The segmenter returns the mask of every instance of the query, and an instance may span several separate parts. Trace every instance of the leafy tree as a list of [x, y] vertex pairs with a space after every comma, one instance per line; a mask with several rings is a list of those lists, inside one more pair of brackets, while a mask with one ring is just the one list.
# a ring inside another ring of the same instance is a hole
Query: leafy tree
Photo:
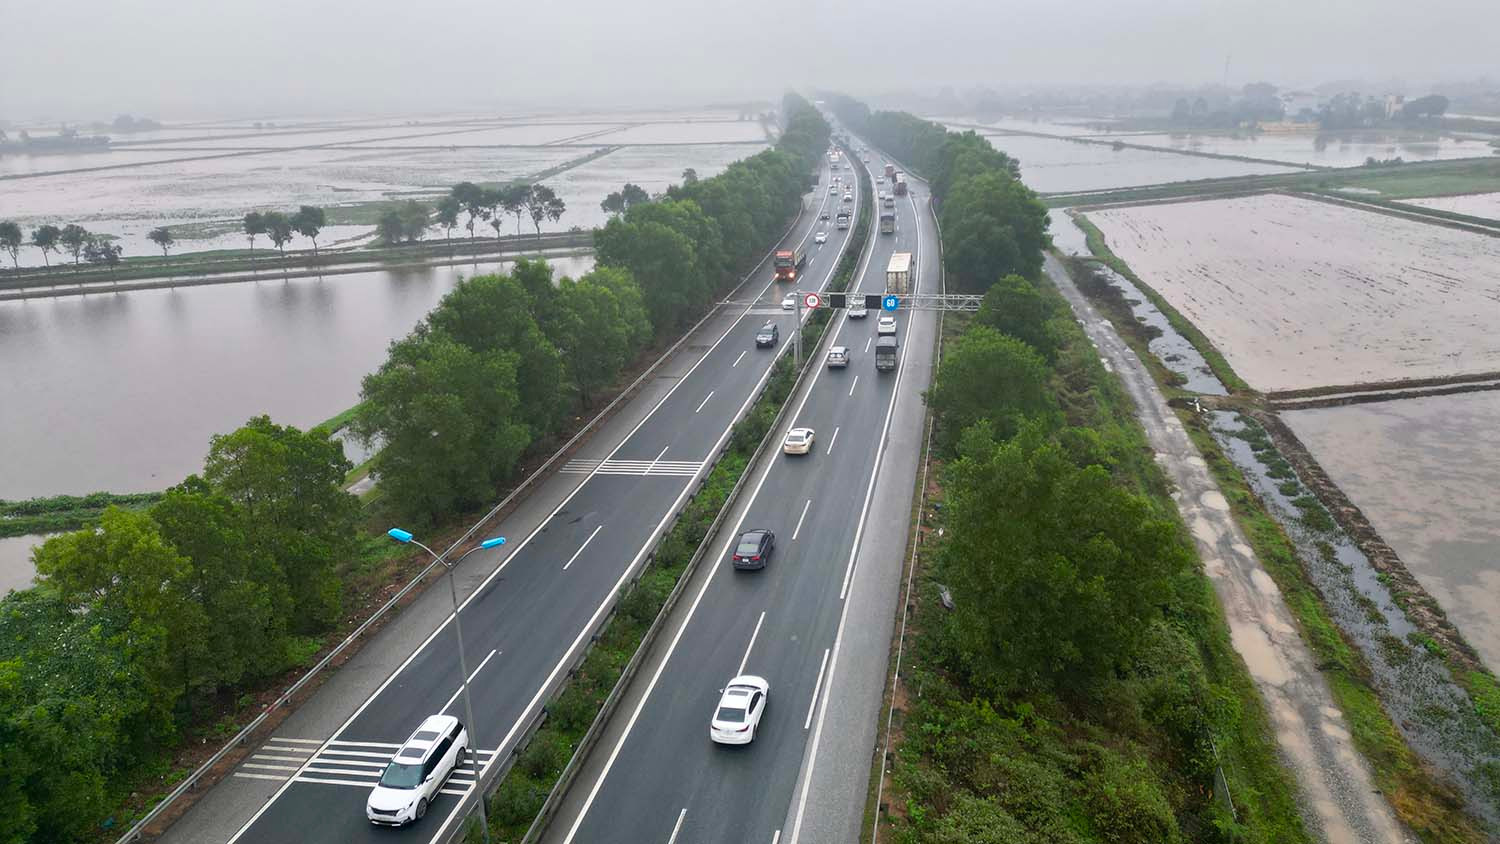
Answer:
[[120, 263], [123, 250], [120, 245], [110, 240], [107, 236], [90, 234], [84, 248], [84, 258], [91, 264], [109, 267], [113, 278], [115, 268]]
[[532, 190], [532, 186], [526, 184], [516, 183], [501, 189], [501, 207], [508, 213], [515, 217], [518, 237], [521, 232], [521, 222], [528, 212], [528, 203]]
[[1417, 119], [1425, 117], [1440, 117], [1449, 108], [1449, 99], [1443, 95], [1433, 94], [1411, 100], [1403, 105], [1401, 113], [1403, 118], [1410, 119]]
[[290, 626], [297, 633], [324, 629], [338, 619], [341, 602], [341, 587], [335, 575], [335, 565], [352, 552], [359, 509], [357, 499], [345, 492], [342, 482], [352, 467], [339, 444], [316, 431], [304, 432], [294, 427], [275, 425], [267, 416], [257, 416], [235, 432], [212, 437], [202, 476], [210, 489], [242, 510], [245, 530], [253, 548], [268, 554], [284, 574], [292, 603]]
[[990, 326], [1001, 333], [1025, 342], [1049, 362], [1053, 360], [1060, 344], [1058, 336], [1049, 323], [1055, 315], [1051, 303], [1027, 280], [1017, 275], [1012, 274], [1006, 276], [989, 289], [982, 302], [977, 318], [978, 323]]
[[927, 402], [940, 419], [939, 439], [945, 450], [951, 451], [957, 446], [960, 433], [977, 422], [988, 422], [997, 436], [1006, 439], [1018, 432], [1028, 419], [1035, 417], [1055, 418], [1056, 406], [1049, 387], [1050, 369], [1037, 352], [1022, 341], [1003, 335], [986, 325], [973, 325], [945, 350], [942, 363], [927, 396]]
[[1045, 208], [1031, 191], [1007, 173], [988, 171], [956, 182], [942, 207], [941, 218], [945, 239], [944, 262], [961, 288], [977, 291], [986, 289], [997, 278], [1012, 274], [1034, 277], [1041, 273], [1042, 251], [1048, 243], [1047, 233], [1048, 219]]
[[429, 225], [430, 209], [424, 204], [415, 200], [409, 200], [400, 206], [398, 211], [401, 222], [402, 235], [407, 242], [414, 242], [422, 239]]
[[249, 241], [249, 249], [253, 252], [256, 236], [267, 234], [268, 230], [265, 215], [259, 212], [250, 212], [245, 215], [243, 223], [243, 230]]
[[651, 322], [658, 333], [677, 327], [690, 308], [702, 301], [701, 288], [702, 277], [698, 271], [697, 256], [692, 241], [663, 223], [652, 221], [636, 223], [627, 218], [615, 218], [595, 233], [595, 251], [599, 264], [624, 268], [640, 281], [646, 307], [651, 316]]
[[50, 252], [58, 251], [58, 245], [63, 231], [54, 225], [46, 224], [34, 229], [31, 236], [31, 244], [40, 250], [43, 255], [46, 267], [50, 270], [50, 261], [48, 257]]
[[284, 245], [292, 239], [294, 228], [288, 216], [277, 210], [263, 213], [262, 218], [265, 228], [265, 233], [275, 246], [285, 262]]
[[310, 239], [313, 245], [315, 258], [318, 254], [317, 236], [326, 224], [326, 215], [324, 209], [315, 206], [303, 205], [289, 219], [290, 226], [299, 234]]
[[148, 234], [148, 238], [162, 249], [164, 257], [167, 257], [170, 247], [175, 244], [175, 239], [172, 235], [167, 227], [159, 227], [154, 229]]
[[682, 173], [683, 184], [686, 186], [696, 184], [699, 180], [698, 174], [695, 168], [690, 167], [685, 169]]
[[649, 193], [643, 188], [633, 183], [626, 183], [621, 190], [610, 193], [601, 204], [601, 208], [607, 212], [618, 215], [626, 212], [630, 207], [646, 203], [651, 201]]
[[382, 213], [377, 223], [377, 233], [382, 242], [387, 245], [396, 245], [402, 242], [405, 229], [402, 217], [399, 211], [393, 208]]
[[373, 464], [387, 494], [401, 511], [413, 517], [428, 520], [486, 502], [512, 469], [531, 440], [526, 425], [520, 418], [521, 396], [517, 388], [518, 355], [511, 351], [476, 351], [422, 324], [411, 335], [392, 344], [387, 362], [362, 382], [362, 401], [350, 428], [366, 440], [377, 437], [384, 443]]
[[564, 278], [559, 286], [556, 318], [553, 331], [585, 405], [589, 405], [598, 391], [612, 383], [626, 363], [632, 350], [632, 333], [613, 290], [585, 276], [577, 281]]
[[449, 197], [455, 201], [468, 215], [466, 226], [472, 244], [476, 223], [480, 218], [488, 219], [489, 211], [484, 191], [472, 182], [462, 182], [450, 188]]
[[9, 254], [12, 259], [15, 270], [19, 273], [18, 255], [23, 242], [22, 230], [19, 225], [12, 221], [0, 221], [0, 248]]
[[1191, 563], [1172, 520], [1157, 514], [1149, 500], [1120, 488], [1101, 466], [1079, 467], [1035, 425], [1011, 442], [995, 443], [986, 435], [966, 438], [962, 458], [951, 466], [948, 487], [948, 541], [941, 553], [941, 572], [954, 585], [956, 642], [972, 682], [988, 690], [1058, 688], [1081, 692], [1105, 676], [1132, 652], [1170, 592], [1170, 578]]
[[90, 240], [90, 233], [82, 227], [75, 224], [70, 224], [63, 228], [59, 239], [63, 246], [73, 258], [75, 266], [79, 263], [79, 260]]
[[438, 201], [435, 210], [435, 222], [445, 229], [445, 238], [451, 241], [451, 230], [458, 225], [459, 216], [463, 209], [462, 203], [451, 193]]

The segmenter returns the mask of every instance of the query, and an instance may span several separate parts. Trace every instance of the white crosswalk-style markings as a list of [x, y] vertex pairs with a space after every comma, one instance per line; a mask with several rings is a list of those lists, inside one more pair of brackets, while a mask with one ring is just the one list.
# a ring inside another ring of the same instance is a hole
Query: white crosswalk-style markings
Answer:
[[574, 459], [565, 464], [560, 471], [564, 473], [577, 474], [587, 474], [597, 470], [599, 474], [618, 475], [691, 477], [700, 471], [703, 465], [703, 461], [637, 460], [604, 460]]
[[[233, 773], [236, 777], [282, 781], [295, 776], [295, 782], [346, 785], [361, 788], [373, 788], [400, 745], [396, 743], [332, 741], [320, 752], [323, 741], [282, 737], [272, 737]], [[476, 781], [473, 760], [466, 754], [440, 792], [456, 796], [464, 796]], [[488, 765], [495, 751], [480, 749], [475, 752], [481, 765]]]

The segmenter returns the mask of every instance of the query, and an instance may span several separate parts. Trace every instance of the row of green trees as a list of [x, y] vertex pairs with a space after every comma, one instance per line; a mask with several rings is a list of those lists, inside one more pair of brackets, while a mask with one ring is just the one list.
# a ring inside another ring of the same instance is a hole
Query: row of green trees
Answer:
[[110, 235], [92, 233], [80, 225], [72, 224], [61, 227], [49, 224], [39, 226], [32, 230], [28, 239], [19, 225], [13, 221], [0, 221], [0, 248], [11, 257], [14, 269], [19, 273], [19, 253], [27, 244], [41, 251], [45, 264], [50, 270], [50, 253], [65, 253], [71, 255], [75, 266], [82, 260], [92, 265], [111, 267], [118, 265], [123, 251]]
[[[437, 224], [445, 229], [450, 240], [453, 228], [459, 226], [461, 215], [467, 218], [464, 224], [472, 243], [478, 221], [487, 221], [499, 238], [504, 216], [509, 215], [515, 218], [517, 236], [521, 233], [522, 219], [530, 219], [539, 238], [541, 224], [546, 220], [559, 221], [566, 211], [566, 204], [550, 187], [540, 184], [514, 183], [494, 188], [483, 187], [470, 182], [462, 182], [451, 187], [449, 193], [438, 201], [435, 210]], [[382, 216], [380, 226], [381, 236], [388, 243], [396, 242], [389, 234], [394, 233], [408, 240], [420, 238], [419, 232], [413, 237], [413, 228], [419, 208], [425, 215], [429, 210], [418, 202], [408, 202], [400, 209], [388, 212]], [[402, 227], [395, 225], [402, 219], [412, 223]]]
[[[786, 129], [777, 147], [735, 164], [713, 178], [686, 180], [655, 201], [637, 191], [595, 239], [598, 267], [586, 275], [554, 284], [551, 269], [543, 262], [520, 261], [511, 273], [481, 276], [461, 282], [411, 334], [391, 345], [387, 362], [363, 381], [361, 407], [350, 425], [355, 435], [383, 444], [373, 466], [387, 500], [411, 519], [436, 520], [482, 505], [510, 478], [521, 456], [536, 443], [557, 433], [566, 419], [589, 406], [653, 338], [676, 327], [708, 303], [743, 266], [773, 244], [797, 208], [809, 175], [829, 137], [827, 122], [806, 101], [792, 95], [785, 104]], [[480, 219], [494, 222], [504, 206], [503, 192], [463, 183], [449, 192], [449, 208], [465, 212], [471, 234]], [[533, 208], [551, 208], [549, 193], [533, 185], [526, 190]]]
[[191, 476], [144, 510], [107, 509], [96, 527], [56, 536], [36, 550], [38, 585], [0, 598], [0, 799], [6, 807], [0, 842], [73, 842], [90, 838], [118, 807], [135, 778], [159, 765], [204, 708], [234, 701], [235, 693], [293, 666], [341, 616], [342, 587], [335, 568], [355, 550], [358, 503], [341, 488], [350, 465], [338, 444], [319, 432], [304, 432], [257, 417], [234, 433], [213, 437], [201, 475]]
[[249, 241], [249, 247], [253, 252], [256, 237], [267, 236], [284, 259], [284, 247], [296, 235], [304, 236], [312, 242], [315, 256], [317, 252], [317, 237], [327, 224], [326, 212], [322, 207], [303, 205], [297, 211], [289, 214], [281, 211], [253, 211], [246, 214], [243, 220], [242, 229]]
[[[950, 281], [985, 294], [980, 312], [948, 343], [927, 399], [936, 419], [934, 446], [941, 463], [943, 539], [923, 574], [910, 686], [923, 690], [905, 720], [895, 779], [905, 804], [892, 839], [903, 842], [1002, 842], [1024, 844], [1267, 840], [1246, 834], [1254, 809], [1241, 805], [1241, 827], [1214, 799], [1215, 731], [1232, 732], [1240, 714], [1233, 686], [1205, 666], [1238, 666], [1215, 622], [1214, 607], [1126, 398], [1041, 272], [1047, 218], [1034, 197], [1017, 179], [1017, 164], [969, 133], [953, 134], [906, 114], [869, 113], [844, 97], [834, 105], [852, 128], [930, 177], [940, 204], [943, 249]], [[940, 594], [951, 595], [952, 612], [942, 609]]]

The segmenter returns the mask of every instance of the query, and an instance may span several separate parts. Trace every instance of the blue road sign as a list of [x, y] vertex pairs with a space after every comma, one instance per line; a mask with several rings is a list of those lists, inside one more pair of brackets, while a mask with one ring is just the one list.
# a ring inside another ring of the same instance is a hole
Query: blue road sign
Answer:
[[899, 298], [894, 295], [886, 295], [882, 301], [882, 309], [888, 312], [893, 312], [897, 310], [899, 306]]

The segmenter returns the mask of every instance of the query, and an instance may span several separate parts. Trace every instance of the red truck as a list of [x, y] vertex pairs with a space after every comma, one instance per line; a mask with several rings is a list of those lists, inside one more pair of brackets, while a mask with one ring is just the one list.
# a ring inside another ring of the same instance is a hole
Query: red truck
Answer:
[[799, 247], [794, 249], [777, 250], [774, 257], [774, 264], [775, 272], [774, 281], [780, 282], [784, 281], [791, 282], [796, 281], [799, 271], [806, 262], [806, 253]]

